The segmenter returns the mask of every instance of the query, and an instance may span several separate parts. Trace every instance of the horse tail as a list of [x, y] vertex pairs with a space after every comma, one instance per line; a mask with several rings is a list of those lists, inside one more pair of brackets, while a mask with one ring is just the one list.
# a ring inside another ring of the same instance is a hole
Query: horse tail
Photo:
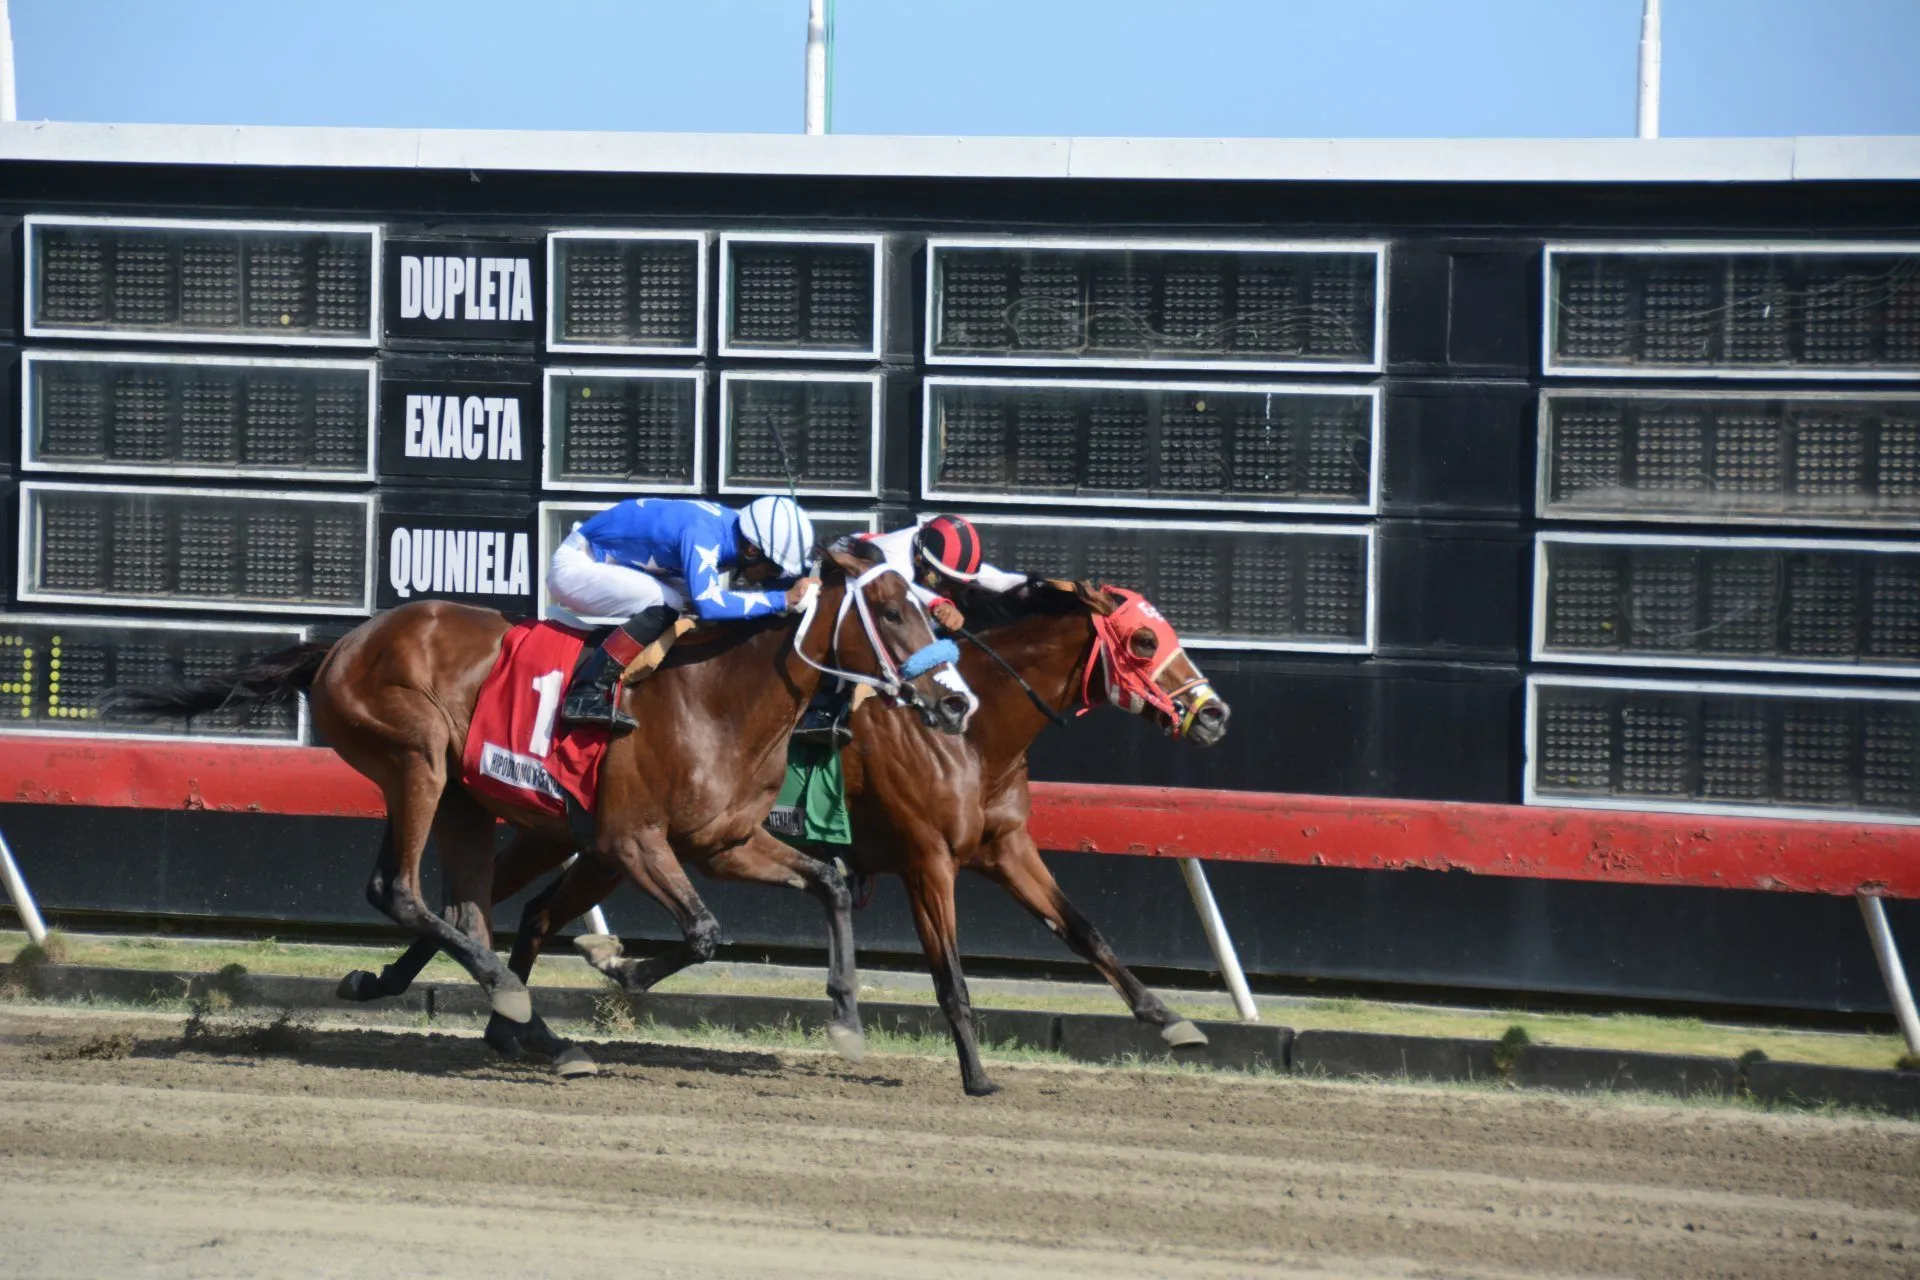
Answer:
[[308, 642], [266, 655], [245, 666], [215, 676], [141, 686], [120, 686], [107, 691], [100, 700], [101, 711], [109, 715], [140, 715], [181, 718], [228, 709], [237, 709], [243, 722], [264, 707], [292, 702], [297, 695], [307, 693], [333, 646], [329, 643]]

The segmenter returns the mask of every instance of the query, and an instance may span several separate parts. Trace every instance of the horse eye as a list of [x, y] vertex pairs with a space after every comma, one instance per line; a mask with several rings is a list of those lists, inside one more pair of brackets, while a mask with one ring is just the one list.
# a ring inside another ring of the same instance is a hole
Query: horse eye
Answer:
[[1135, 655], [1142, 658], [1152, 657], [1157, 648], [1158, 642], [1157, 637], [1151, 629], [1143, 627], [1136, 630], [1131, 636], [1130, 645]]
[[883, 609], [882, 615], [885, 621], [895, 624], [901, 623], [903, 619], [901, 612], [895, 607], [889, 606]]

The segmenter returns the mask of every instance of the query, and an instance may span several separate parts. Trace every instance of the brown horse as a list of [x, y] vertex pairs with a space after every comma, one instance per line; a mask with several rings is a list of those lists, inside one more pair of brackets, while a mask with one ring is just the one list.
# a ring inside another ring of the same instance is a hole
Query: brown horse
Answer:
[[[1048, 870], [1029, 831], [1028, 747], [1041, 730], [1077, 701], [1101, 699], [1156, 720], [1168, 731], [1204, 747], [1222, 739], [1230, 716], [1157, 610], [1131, 593], [1087, 585], [1037, 584], [1023, 603], [983, 602], [974, 609], [983, 634], [962, 650], [961, 673], [982, 698], [982, 707], [961, 739], [929, 733], [866, 703], [852, 713], [853, 742], [841, 753], [855, 842], [847, 855], [861, 871], [902, 876], [941, 1007], [952, 1027], [966, 1092], [978, 1096], [998, 1091], [981, 1065], [959, 953], [954, 891], [957, 871], [964, 867], [998, 884], [1110, 981], [1139, 1020], [1156, 1027], [1174, 1048], [1206, 1043], [1203, 1033], [1173, 1012], [1122, 965], [1100, 934], [1067, 898]], [[604, 898], [618, 883], [603, 871], [583, 862], [572, 866], [527, 906], [510, 965], [524, 978], [555, 930]], [[592, 964], [632, 992], [646, 990], [663, 975], [659, 961], [625, 959], [613, 938], [579, 939]], [[495, 897], [508, 897], [562, 860], [556, 851], [518, 848], [505, 853], [495, 871]], [[382, 972], [392, 995], [432, 957], [426, 944]]]
[[[500, 805], [458, 785], [461, 755], [479, 689], [493, 666], [509, 624], [499, 613], [442, 602], [418, 602], [378, 615], [330, 647], [310, 644], [244, 673], [181, 688], [121, 691], [121, 709], [187, 715], [232, 701], [275, 702], [308, 691], [314, 727], [342, 758], [381, 788], [389, 811], [381, 852], [366, 891], [370, 902], [434, 949], [445, 949], [488, 991], [497, 1027], [521, 1023], [526, 1044], [556, 1056], [566, 1048], [533, 1015], [526, 986], [491, 949], [493, 834], [496, 817], [519, 826], [509, 857], [554, 864], [581, 847], [610, 884], [624, 876], [669, 907], [683, 931], [682, 964], [711, 956], [719, 929], [680, 865], [689, 861], [711, 876], [800, 887], [821, 901], [829, 917], [831, 1041], [857, 1059], [863, 1043], [857, 1010], [849, 894], [839, 871], [776, 840], [761, 827], [783, 781], [785, 742], [831, 660], [883, 686], [888, 701], [912, 705], [926, 728], [959, 733], [974, 706], [902, 576], [878, 564], [876, 554], [857, 542], [828, 549], [813, 609], [728, 628], [719, 641], [677, 648], [653, 677], [623, 692], [641, 730], [610, 742], [602, 763], [596, 813], [567, 821]], [[418, 870], [430, 832], [437, 840], [446, 881], [444, 918], [426, 907]], [[350, 974], [342, 993], [364, 981]]]

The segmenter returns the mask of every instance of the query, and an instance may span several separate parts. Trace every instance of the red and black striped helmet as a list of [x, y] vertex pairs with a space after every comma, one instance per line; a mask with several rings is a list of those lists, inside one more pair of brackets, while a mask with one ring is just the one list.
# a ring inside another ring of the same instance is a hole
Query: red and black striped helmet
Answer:
[[933, 517], [920, 526], [915, 539], [916, 556], [929, 564], [944, 576], [964, 582], [971, 582], [977, 578], [982, 560], [980, 541], [976, 528], [963, 517], [943, 514]]

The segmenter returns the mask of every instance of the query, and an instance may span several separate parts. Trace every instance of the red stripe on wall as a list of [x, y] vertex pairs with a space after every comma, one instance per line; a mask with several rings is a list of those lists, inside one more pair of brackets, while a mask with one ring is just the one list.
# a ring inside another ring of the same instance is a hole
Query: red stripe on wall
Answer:
[[[1043, 849], [1381, 870], [1423, 870], [1548, 879], [1849, 894], [1863, 888], [1900, 898], [1920, 898], [1920, 828], [1380, 799], [1364, 799], [1162, 788], [1036, 783], [1031, 827]], [[15, 803], [368, 818], [385, 815], [379, 791], [327, 750], [304, 748], [19, 738], [0, 737], [0, 800]]]

